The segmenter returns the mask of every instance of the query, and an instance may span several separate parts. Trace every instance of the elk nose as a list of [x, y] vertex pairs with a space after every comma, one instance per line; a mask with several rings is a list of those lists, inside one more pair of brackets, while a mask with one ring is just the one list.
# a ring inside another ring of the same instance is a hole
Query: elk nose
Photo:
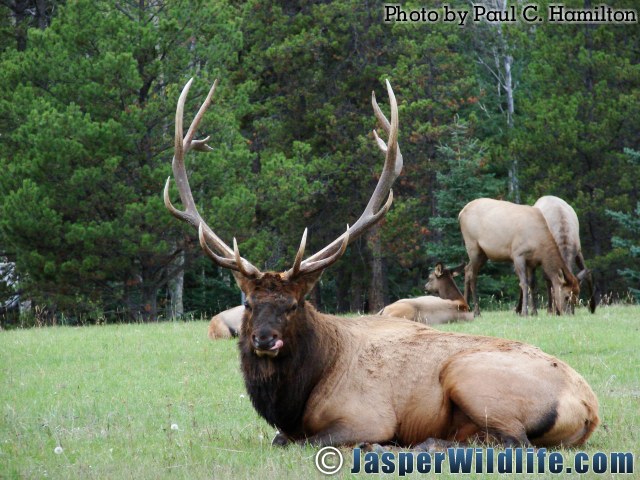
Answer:
[[268, 350], [275, 345], [278, 340], [278, 334], [273, 332], [265, 333], [261, 332], [258, 334], [253, 334], [252, 337], [253, 344], [256, 349], [263, 350]]

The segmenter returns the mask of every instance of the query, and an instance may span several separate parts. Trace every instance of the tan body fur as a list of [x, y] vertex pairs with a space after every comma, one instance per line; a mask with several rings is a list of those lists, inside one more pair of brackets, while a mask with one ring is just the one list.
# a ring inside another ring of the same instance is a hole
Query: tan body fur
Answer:
[[468, 203], [459, 214], [460, 226], [469, 258], [469, 263], [465, 270], [465, 298], [468, 302], [471, 293], [475, 305], [474, 314], [479, 315], [476, 287], [478, 271], [487, 260], [502, 262], [513, 262], [515, 271], [518, 277], [523, 298], [522, 314], [528, 315], [529, 293], [529, 282], [534, 268], [541, 266], [552, 283], [553, 295], [560, 314], [567, 301], [575, 301], [579, 293], [578, 282], [565, 262], [540, 210], [530, 206], [514, 204], [510, 202], [481, 198]]
[[414, 298], [399, 300], [385, 307], [380, 313], [380, 315], [402, 318], [430, 325], [440, 324], [458, 321], [469, 321], [473, 320], [473, 313], [463, 309], [463, 307], [459, 302], [452, 300], [444, 299], [434, 296], [423, 296]]
[[[335, 359], [315, 386], [306, 405], [303, 423], [305, 435], [314, 443], [347, 444], [361, 441], [384, 442], [395, 439], [402, 445], [415, 445], [431, 437], [455, 441], [490, 437], [506, 444], [528, 444], [527, 439], [537, 446], [560, 445], [568, 446], [583, 443], [599, 423], [597, 399], [585, 380], [566, 364], [532, 346], [510, 340], [441, 332], [413, 322], [373, 317], [344, 319], [315, 313], [314, 327], [335, 342]], [[547, 422], [555, 414], [555, 421]]]
[[424, 288], [427, 292], [439, 294], [436, 296], [431, 295], [399, 300], [385, 307], [380, 311], [379, 315], [403, 318], [428, 325], [433, 325], [459, 321], [473, 321], [473, 315], [466, 301], [453, 280], [453, 276], [457, 275], [458, 271], [444, 268], [439, 262], [430, 276]]
[[244, 312], [244, 306], [240, 305], [229, 309], [219, 313], [212, 318], [208, 327], [208, 336], [210, 340], [223, 339], [228, 339], [234, 336], [237, 336], [240, 329]]
[[[556, 242], [565, 262], [572, 272], [578, 270], [577, 277], [581, 283], [586, 283], [589, 300], [590, 311], [594, 314], [596, 307], [593, 282], [591, 271], [587, 269], [581, 249], [579, 220], [575, 211], [566, 201], [554, 196], [542, 196], [533, 205], [541, 211]], [[545, 276], [548, 296], [548, 311], [552, 311], [552, 300], [553, 296], [549, 293], [552, 287], [551, 282]], [[573, 313], [573, 307], [570, 312]]]

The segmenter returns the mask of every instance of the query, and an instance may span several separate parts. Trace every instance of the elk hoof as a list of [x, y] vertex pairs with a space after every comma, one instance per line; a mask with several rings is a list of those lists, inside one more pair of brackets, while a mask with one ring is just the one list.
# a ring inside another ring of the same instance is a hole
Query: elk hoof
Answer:
[[415, 450], [428, 452], [432, 453], [440, 451], [446, 451], [447, 448], [452, 446], [454, 442], [451, 442], [434, 438], [428, 438], [428, 439], [414, 447]]
[[287, 446], [290, 441], [289, 440], [287, 436], [279, 432], [278, 431], [272, 441], [272, 446], [284, 447]]
[[357, 447], [366, 452], [374, 452], [378, 454], [381, 454], [385, 452], [390, 450], [390, 448], [388, 447], [383, 446], [377, 443], [372, 443], [364, 442], [360, 444]]

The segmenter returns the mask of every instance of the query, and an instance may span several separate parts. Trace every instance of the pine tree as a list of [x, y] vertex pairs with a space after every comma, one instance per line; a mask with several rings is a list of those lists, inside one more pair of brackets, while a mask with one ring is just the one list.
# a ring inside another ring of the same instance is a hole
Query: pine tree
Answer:
[[[290, 168], [290, 182], [308, 185], [298, 197], [290, 195], [285, 185], [275, 190], [267, 184], [274, 179], [267, 176], [259, 178], [261, 207], [257, 213], [259, 228], [273, 234], [278, 248], [269, 248], [284, 262], [290, 262], [304, 227], [309, 226], [309, 250], [320, 248], [343, 232], [345, 223], [357, 218], [376, 182], [382, 159], [372, 139], [371, 130], [376, 127], [370, 104], [370, 92], [374, 90], [383, 109], [388, 108], [383, 81], [389, 79], [400, 103], [400, 145], [406, 161], [403, 173], [394, 186], [394, 206], [376, 231], [352, 244], [341, 261], [324, 275], [319, 298], [330, 308], [341, 310], [375, 310], [382, 296], [373, 294], [383, 288], [382, 298], [396, 298], [421, 285], [425, 260], [421, 239], [424, 220], [431, 209], [431, 195], [435, 168], [435, 146], [456, 113], [466, 116], [477, 107], [471, 64], [464, 55], [457, 29], [440, 24], [418, 29], [414, 25], [386, 24], [382, 21], [383, 9], [370, 4], [348, 0], [329, 2], [250, 2], [246, 3], [245, 52], [242, 59], [248, 81], [256, 82], [253, 109], [246, 118], [258, 157], [254, 170], [263, 172], [267, 163], [284, 158], [303, 162], [297, 169]], [[278, 201], [283, 214], [269, 218], [266, 204], [275, 205]], [[288, 200], [297, 201], [298, 206], [289, 206]], [[301, 144], [307, 153], [300, 155]]]
[[[557, 195], [573, 206], [580, 220], [582, 247], [588, 265], [594, 269], [598, 290], [605, 292], [621, 288], [615, 259], [611, 255], [611, 233], [617, 226], [605, 210], [630, 211], [639, 199], [640, 185], [640, 166], [629, 164], [623, 152], [625, 148], [639, 149], [640, 113], [640, 66], [637, 61], [638, 28], [631, 25], [591, 25], [565, 24], [562, 29], [543, 21], [535, 31], [535, 41], [531, 43], [530, 62], [522, 75], [520, 108], [515, 145], [521, 158], [521, 181], [527, 202], [532, 203], [541, 195]], [[634, 2], [622, 1], [616, 7], [630, 6]]]
[[467, 257], [458, 222], [458, 214], [467, 203], [481, 197], [495, 198], [504, 193], [504, 182], [496, 178], [487, 162], [487, 152], [477, 139], [470, 137], [468, 125], [460, 119], [451, 128], [451, 133], [448, 142], [439, 146], [438, 153], [442, 158], [443, 168], [437, 172], [437, 187], [434, 193], [436, 205], [436, 215], [429, 219], [429, 226], [435, 240], [428, 243], [429, 258], [434, 262], [441, 261], [445, 263], [459, 262]]
[[[612, 237], [612, 243], [614, 247], [618, 251], [616, 256], [622, 257], [624, 268], [617, 270], [620, 275], [627, 280], [629, 287], [629, 292], [635, 297], [636, 302], [640, 302], [640, 201], [636, 204], [635, 211], [629, 213], [607, 210], [607, 214], [616, 221], [619, 226], [620, 234]], [[625, 150], [630, 164], [640, 165], [640, 152], [631, 150]]]
[[[488, 153], [478, 139], [472, 137], [467, 123], [459, 119], [451, 128], [447, 142], [439, 146], [438, 154], [441, 158], [441, 168], [436, 174], [437, 185], [434, 192], [435, 206], [435, 214], [427, 221], [430, 229], [426, 246], [430, 269], [436, 262], [442, 262], [453, 267], [468, 260], [458, 220], [458, 214], [467, 203], [475, 199], [484, 197], [495, 198], [505, 195], [506, 186], [504, 181], [497, 178], [488, 161]], [[493, 278], [496, 274], [505, 274], [505, 269], [498, 265], [489, 265], [484, 268], [478, 283], [481, 289], [481, 297], [502, 297], [504, 293], [502, 284]]]
[[[186, 116], [191, 116], [198, 97], [209, 87], [213, 74], [220, 73], [236, 61], [239, 36], [232, 20], [233, 12], [226, 4], [197, 3], [192, 6], [198, 15], [192, 15], [178, 4], [159, 2], [115, 5], [111, 2], [82, 0], [64, 5], [47, 30], [30, 29], [26, 51], [6, 50], [1, 61], [0, 115], [7, 124], [7, 133], [0, 137], [3, 199], [0, 226], [5, 248], [14, 261], [25, 294], [45, 306], [52, 315], [63, 315], [73, 321], [120, 317], [153, 320], [162, 312], [165, 285], [176, 272], [174, 260], [183, 253], [200, 253], [193, 234], [169, 216], [161, 200], [162, 187], [170, 171], [173, 119], [178, 92], [187, 79], [199, 71]], [[203, 202], [203, 211], [235, 218], [235, 226], [251, 223], [253, 196], [235, 188], [225, 192], [224, 184], [233, 183], [252, 160], [245, 141], [238, 135], [237, 122], [228, 105], [243, 104], [242, 96], [230, 88], [216, 98], [215, 113], [207, 117], [201, 128], [212, 134], [214, 153], [187, 160], [193, 170], [193, 187], [215, 197]], [[213, 63], [206, 76], [201, 67]]]

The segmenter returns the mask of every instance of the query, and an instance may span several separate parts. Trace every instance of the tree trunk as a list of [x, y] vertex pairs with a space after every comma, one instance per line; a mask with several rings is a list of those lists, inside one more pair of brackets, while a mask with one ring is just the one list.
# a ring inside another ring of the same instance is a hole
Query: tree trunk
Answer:
[[[509, 132], [512, 132], [514, 124], [514, 99], [511, 67], [513, 62], [513, 57], [510, 55], [505, 55], [503, 59], [504, 77], [504, 88], [507, 100], [507, 127]], [[509, 169], [509, 190], [512, 198], [515, 203], [521, 203], [518, 175], [518, 160], [514, 153], [511, 165]], [[503, 48], [508, 48], [501, 34], [501, 40], [504, 44]]]
[[156, 286], [151, 284], [145, 285], [143, 283], [142, 292], [143, 296], [142, 301], [142, 312], [143, 322], [153, 322], [157, 321], [157, 298], [158, 290]]
[[347, 293], [350, 312], [362, 312], [366, 311], [365, 299], [367, 292], [367, 284], [366, 279], [368, 264], [366, 257], [367, 251], [366, 243], [362, 237], [351, 244], [351, 254], [349, 259], [351, 263], [349, 267], [350, 273]]
[[375, 225], [367, 234], [367, 244], [370, 255], [370, 263], [371, 277], [368, 294], [368, 309], [369, 313], [376, 313], [384, 307], [385, 303], [385, 280], [383, 259], [379, 225]]
[[[480, 61], [490, 72], [497, 81], [497, 86], [498, 96], [501, 97], [503, 90], [506, 97], [506, 119], [508, 136], [510, 136], [514, 125], [514, 114], [515, 110], [514, 93], [515, 87], [513, 83], [512, 70], [514, 59], [511, 54], [513, 48], [503, 34], [503, 23], [497, 22], [491, 26], [495, 34], [496, 43], [492, 48], [494, 66], [492, 67], [481, 59]], [[521, 198], [518, 174], [518, 158], [514, 155], [508, 168], [508, 176], [509, 180], [508, 185], [510, 198], [516, 203], [521, 203]], [[508, 7], [508, 0], [484, 0], [487, 7], [491, 9], [506, 12]]]
[[352, 275], [350, 298], [349, 299], [349, 312], [362, 312], [364, 304], [362, 297], [363, 290], [362, 287], [362, 279]]
[[180, 319], [184, 314], [183, 298], [184, 282], [184, 272], [185, 254], [183, 250], [175, 259], [170, 269], [172, 273], [171, 277], [168, 282], [168, 286], [170, 301], [170, 310], [169, 314], [171, 319]]
[[350, 299], [350, 287], [351, 283], [350, 279], [351, 275], [346, 270], [346, 268], [340, 265], [335, 265], [334, 273], [336, 286], [336, 312], [348, 312], [351, 306]]
[[30, 26], [34, 25], [43, 30], [48, 27], [51, 19], [49, 16], [46, 0], [16, 0], [9, 2], [3, 2], [13, 13], [13, 19], [14, 35], [18, 51], [25, 51], [27, 47], [27, 40], [28, 30]]

